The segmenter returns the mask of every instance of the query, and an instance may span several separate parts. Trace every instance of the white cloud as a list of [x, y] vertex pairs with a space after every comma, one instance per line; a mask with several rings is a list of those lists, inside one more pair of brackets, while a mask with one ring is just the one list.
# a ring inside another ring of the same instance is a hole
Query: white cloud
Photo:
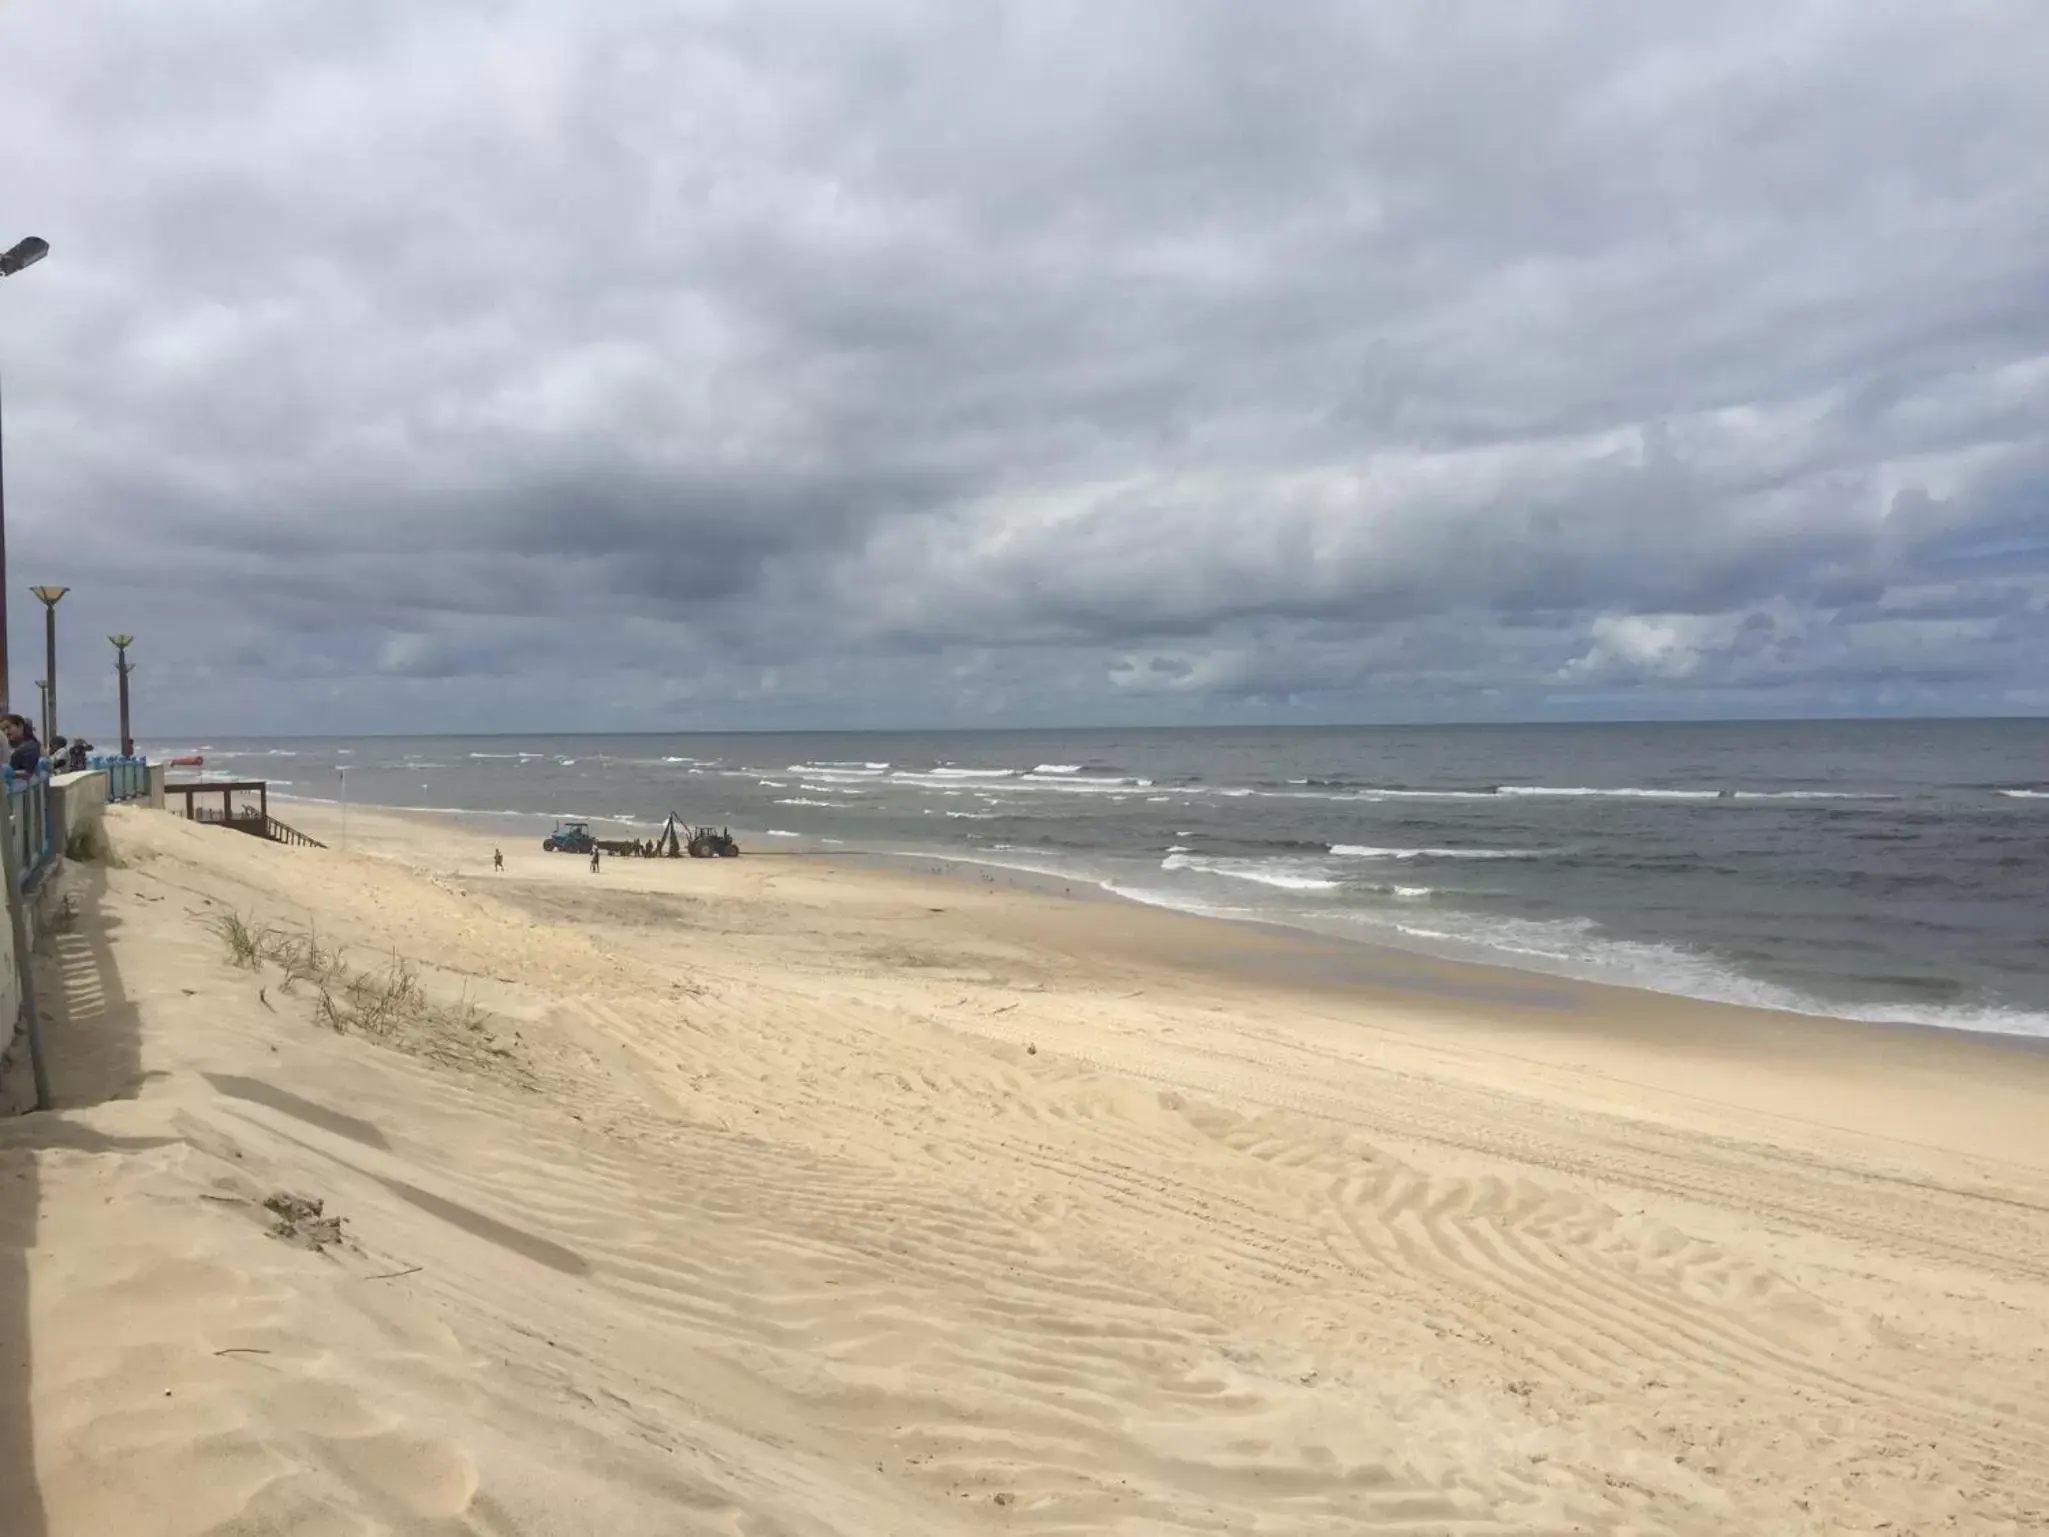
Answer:
[[[1991, 707], [2029, 686], [2049, 616], [1971, 587], [2049, 578], [2049, 164], [2041, 8], [1993, 0], [1957, 17], [1907, 0], [1503, 12], [1477, 30], [1424, 3], [1209, 7], [1157, 0], [1099, 7], [803, 0], [350, 6], [347, 16], [240, 1], [72, 0], [0, 22], [0, 97], [37, 138], [11, 178], [7, 218], [53, 241], [51, 260], [0, 286], [13, 569], [72, 582], [67, 619], [133, 632], [164, 707], [196, 727], [520, 723], [537, 686], [565, 701], [563, 725], [849, 721], [1294, 709], [1312, 713], [1635, 708], [1655, 689], [1719, 710], [1918, 697]], [[1881, 610], [1963, 588], [1987, 613], [1904, 621]]]
[[1561, 681], [1603, 680], [1617, 678], [1685, 679], [1699, 672], [1705, 650], [1725, 644], [1733, 628], [1725, 619], [1683, 615], [1601, 615], [1589, 624], [1590, 648], [1558, 671]]

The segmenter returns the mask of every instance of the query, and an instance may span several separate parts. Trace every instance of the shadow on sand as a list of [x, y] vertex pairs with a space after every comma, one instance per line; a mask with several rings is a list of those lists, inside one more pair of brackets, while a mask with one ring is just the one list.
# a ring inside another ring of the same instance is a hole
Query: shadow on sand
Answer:
[[33, 959], [55, 1109], [0, 1120], [0, 1530], [12, 1537], [47, 1537], [48, 1523], [36, 1475], [30, 1405], [29, 1258], [38, 1241], [39, 1163], [45, 1154], [62, 1150], [98, 1153], [140, 1150], [162, 1140], [113, 1138], [70, 1121], [65, 1112], [134, 1093], [141, 1080], [138, 1011], [125, 995], [112, 958], [111, 938], [119, 923], [105, 913], [107, 870], [99, 864], [66, 865], [60, 883], [73, 915], [66, 921], [53, 898]]

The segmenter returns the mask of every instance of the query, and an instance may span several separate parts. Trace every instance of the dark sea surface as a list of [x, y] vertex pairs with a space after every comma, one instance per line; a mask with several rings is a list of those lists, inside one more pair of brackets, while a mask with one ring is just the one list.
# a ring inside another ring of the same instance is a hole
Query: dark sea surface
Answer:
[[672, 809], [685, 821], [727, 824], [751, 847], [939, 854], [1086, 881], [1140, 901], [1688, 995], [1839, 1015], [2049, 1037], [2049, 720], [1389, 728], [483, 738], [292, 739], [157, 743], [155, 753], [203, 751], [208, 775], [269, 778], [279, 795], [326, 801], [347, 800], [480, 815], [510, 836], [541, 838], [559, 816], [603, 819], [652, 831]]

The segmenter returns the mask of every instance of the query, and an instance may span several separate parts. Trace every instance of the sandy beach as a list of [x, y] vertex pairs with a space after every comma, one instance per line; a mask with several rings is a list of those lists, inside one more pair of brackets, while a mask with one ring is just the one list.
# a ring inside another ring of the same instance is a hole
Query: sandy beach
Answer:
[[[2049, 1529], [2049, 1056], [2018, 1041], [1761, 1013], [1383, 952], [1009, 882], [766, 853], [729, 861], [579, 861], [485, 834], [426, 817], [350, 812], [348, 849], [294, 849], [117, 807], [113, 862], [65, 868], [68, 910], [40, 963], [58, 1111], [0, 1121], [0, 1531], [11, 1537], [290, 1533], [669, 1534], [2036, 1533]], [[339, 818], [307, 805], [290, 820], [335, 845]]]

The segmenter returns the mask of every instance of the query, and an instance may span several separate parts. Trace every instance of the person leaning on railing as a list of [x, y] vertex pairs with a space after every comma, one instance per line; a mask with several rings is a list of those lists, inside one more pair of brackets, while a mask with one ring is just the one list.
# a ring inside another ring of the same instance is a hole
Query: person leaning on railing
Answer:
[[8, 766], [18, 773], [31, 773], [42, 761], [42, 749], [35, 736], [33, 727], [22, 715], [11, 713], [0, 717], [0, 732], [4, 732], [9, 748]]

